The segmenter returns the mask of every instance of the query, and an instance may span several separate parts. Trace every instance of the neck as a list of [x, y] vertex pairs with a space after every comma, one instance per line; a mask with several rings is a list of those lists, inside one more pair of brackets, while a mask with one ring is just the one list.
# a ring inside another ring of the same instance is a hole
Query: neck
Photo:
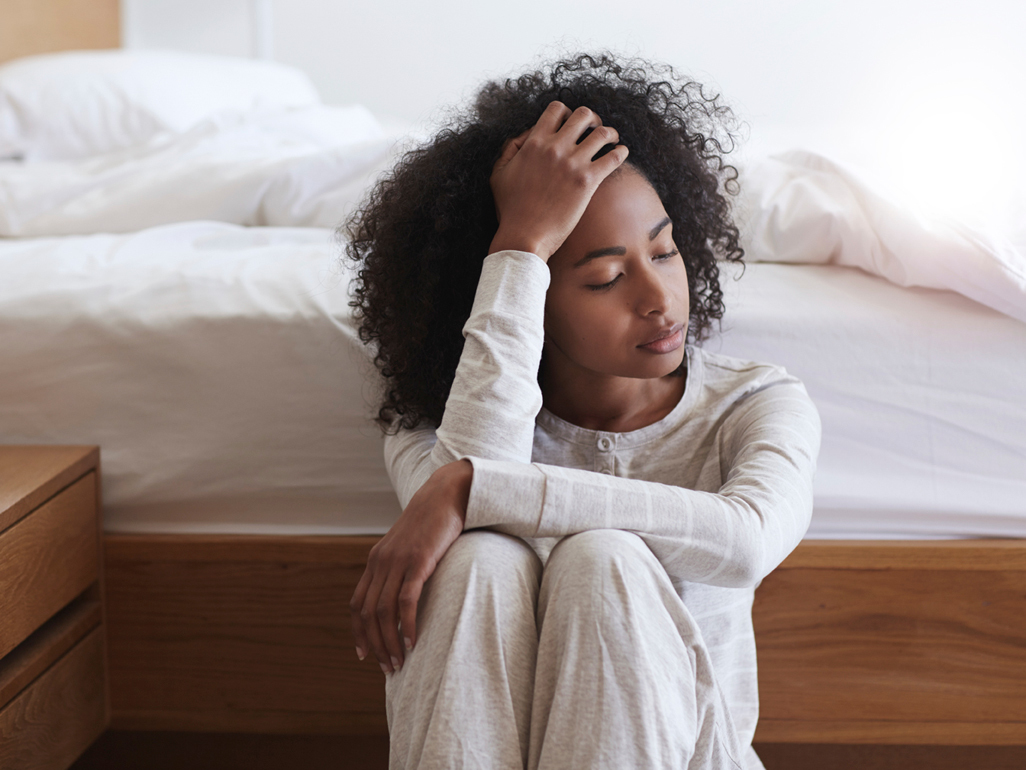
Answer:
[[563, 420], [587, 429], [621, 433], [639, 429], [660, 421], [675, 408], [684, 392], [687, 376], [670, 375], [651, 379], [640, 379], [597, 375], [590, 373], [577, 376], [559, 376], [544, 366], [542, 373], [543, 402], [546, 409]]

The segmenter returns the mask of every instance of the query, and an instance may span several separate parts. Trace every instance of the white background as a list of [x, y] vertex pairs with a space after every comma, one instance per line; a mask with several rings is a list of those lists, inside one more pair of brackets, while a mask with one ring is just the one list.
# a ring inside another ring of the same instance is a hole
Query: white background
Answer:
[[[1026, 133], [1026, 3], [1021, 0], [610, 0], [521, 0], [499, 4], [480, 0], [407, 0], [348, 2], [337, 0], [270, 0], [275, 59], [305, 69], [328, 103], [363, 103], [383, 117], [426, 127], [439, 119], [443, 107], [465, 100], [485, 78], [517, 72], [540, 57], [568, 49], [604, 47], [666, 61], [722, 93], [749, 125], [748, 153], [798, 146], [815, 149], [862, 168], [908, 200], [965, 219], [1007, 223], [1026, 214], [1026, 155], [1021, 146]], [[171, 48], [247, 56], [254, 53], [254, 0], [122, 0], [124, 44], [130, 48]]]

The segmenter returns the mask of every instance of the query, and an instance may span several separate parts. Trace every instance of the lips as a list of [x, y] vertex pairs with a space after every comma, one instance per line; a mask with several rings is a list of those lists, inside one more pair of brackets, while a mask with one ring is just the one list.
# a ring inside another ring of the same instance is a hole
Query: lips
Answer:
[[683, 328], [683, 324], [676, 324], [660, 331], [657, 335], [647, 342], [637, 346], [638, 348], [661, 354], [676, 351], [683, 343], [684, 339]]

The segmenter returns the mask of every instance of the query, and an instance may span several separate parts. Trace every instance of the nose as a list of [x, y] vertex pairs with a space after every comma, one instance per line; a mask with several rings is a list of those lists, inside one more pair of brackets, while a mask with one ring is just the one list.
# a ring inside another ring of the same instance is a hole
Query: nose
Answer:
[[664, 315], [668, 313], [671, 307], [673, 296], [671, 287], [667, 285], [667, 276], [663, 275], [650, 264], [646, 269], [642, 270], [638, 280], [635, 301], [635, 308], [639, 315], [659, 314]]

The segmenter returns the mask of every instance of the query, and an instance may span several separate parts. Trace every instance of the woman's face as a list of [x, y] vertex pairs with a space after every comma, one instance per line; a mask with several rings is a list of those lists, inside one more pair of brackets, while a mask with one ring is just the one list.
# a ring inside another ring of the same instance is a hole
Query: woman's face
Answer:
[[672, 224], [655, 190], [635, 169], [625, 165], [600, 185], [577, 226], [550, 259], [551, 282], [546, 301], [545, 324], [548, 375], [593, 374], [633, 378], [659, 378], [675, 371], [683, 360], [689, 317], [689, 297], [686, 268], [672, 238]]

